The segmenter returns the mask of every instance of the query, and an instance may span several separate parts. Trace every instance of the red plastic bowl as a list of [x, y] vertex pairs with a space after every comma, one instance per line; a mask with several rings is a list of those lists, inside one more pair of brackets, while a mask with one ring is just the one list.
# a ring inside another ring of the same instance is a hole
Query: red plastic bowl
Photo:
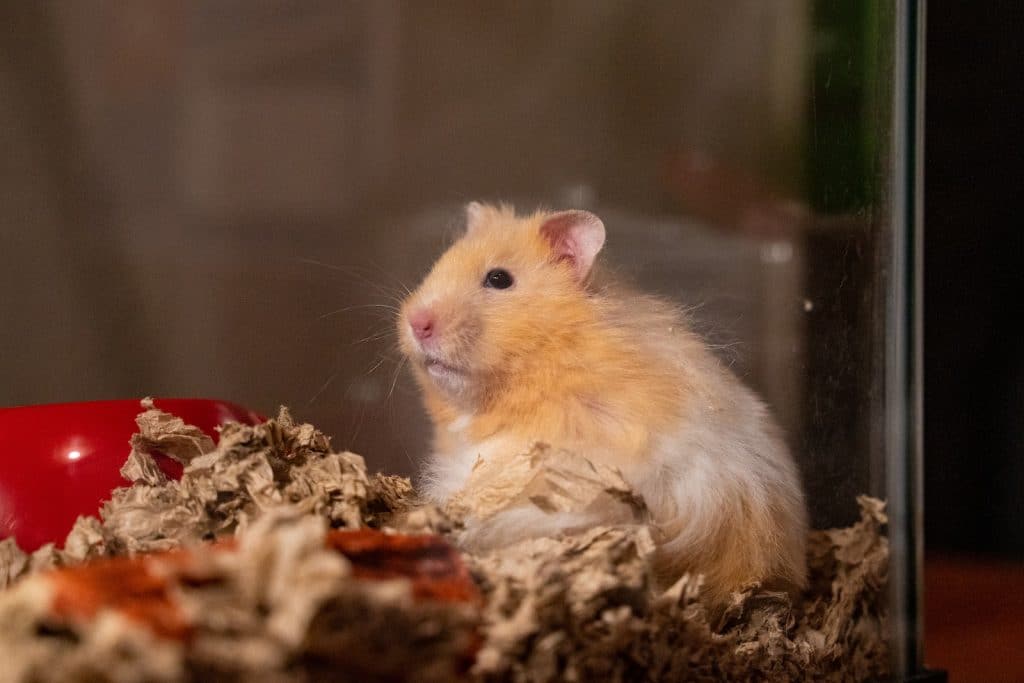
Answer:
[[[0, 538], [14, 537], [23, 550], [31, 551], [48, 542], [62, 543], [79, 515], [95, 515], [113, 489], [126, 484], [119, 472], [130, 451], [129, 439], [137, 430], [134, 418], [142, 411], [139, 400], [112, 400], [19, 407], [0, 409]], [[156, 399], [156, 407], [174, 414], [217, 439], [216, 427], [228, 421], [255, 424], [263, 420], [258, 414], [230, 402], [204, 399]], [[161, 463], [166, 472], [172, 470], [173, 460]]]

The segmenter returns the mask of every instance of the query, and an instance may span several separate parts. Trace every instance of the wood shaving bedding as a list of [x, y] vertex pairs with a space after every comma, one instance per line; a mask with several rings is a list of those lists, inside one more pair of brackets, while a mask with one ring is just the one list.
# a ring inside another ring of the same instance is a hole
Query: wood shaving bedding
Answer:
[[[700, 576], [685, 576], [665, 591], [655, 586], [649, 569], [654, 547], [640, 501], [615, 472], [607, 472], [580, 456], [538, 447], [520, 456], [522, 477], [441, 510], [419, 504], [408, 478], [369, 474], [360, 455], [333, 452], [327, 437], [310, 425], [296, 423], [286, 409], [261, 425], [225, 424], [218, 445], [194, 428], [146, 403], [122, 473], [131, 485], [115, 490], [97, 517], [80, 517], [60, 550], [51, 544], [27, 555], [10, 538], [0, 542], [0, 681], [444, 681], [459, 678], [483, 681], [857, 681], [884, 677], [888, 669], [885, 589], [888, 555], [883, 502], [861, 496], [861, 520], [849, 528], [811, 532], [808, 553], [810, 585], [799, 599], [753, 586], [735, 594], [726, 609], [711, 612], [700, 602]], [[556, 511], [594, 504], [622, 506], [621, 523], [556, 538], [531, 539], [485, 555], [454, 551], [444, 539], [460, 540], [462, 518], [525, 503]], [[160, 451], [185, 467], [180, 481], [168, 478], [153, 458]], [[83, 593], [83, 576], [105, 570], [112, 590]], [[68, 608], [84, 594], [90, 595], [87, 610]]]

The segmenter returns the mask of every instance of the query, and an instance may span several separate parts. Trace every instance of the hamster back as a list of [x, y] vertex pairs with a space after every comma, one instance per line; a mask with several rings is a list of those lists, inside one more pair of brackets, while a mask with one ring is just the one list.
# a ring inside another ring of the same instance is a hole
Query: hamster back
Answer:
[[[422, 481], [427, 496], [442, 504], [465, 486], [476, 459], [526, 451], [538, 440], [615, 468], [646, 499], [656, 533], [658, 574], [667, 582], [686, 571], [704, 574], [707, 595], [716, 600], [752, 581], [795, 588], [805, 582], [806, 513], [797, 469], [765, 405], [714, 356], [675, 307], [660, 299], [596, 280], [593, 267], [606, 239], [604, 224], [586, 211], [542, 212], [520, 218], [508, 207], [495, 208], [474, 203], [467, 206], [467, 232], [441, 258], [403, 305], [398, 322], [400, 344], [411, 365], [434, 425], [433, 449]], [[554, 515], [527, 506], [467, 527], [466, 542], [480, 549], [604, 522], [599, 513]]]

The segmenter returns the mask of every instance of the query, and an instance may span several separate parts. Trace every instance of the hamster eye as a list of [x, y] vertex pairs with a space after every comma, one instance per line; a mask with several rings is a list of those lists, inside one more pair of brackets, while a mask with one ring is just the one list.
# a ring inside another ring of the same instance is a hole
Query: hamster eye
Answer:
[[483, 283], [485, 287], [497, 289], [508, 289], [514, 282], [512, 275], [507, 270], [501, 269], [492, 269], [487, 274]]

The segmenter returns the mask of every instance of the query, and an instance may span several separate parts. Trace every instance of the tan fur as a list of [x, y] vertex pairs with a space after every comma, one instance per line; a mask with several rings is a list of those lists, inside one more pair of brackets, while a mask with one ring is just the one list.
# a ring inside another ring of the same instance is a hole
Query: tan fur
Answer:
[[[803, 585], [806, 520], [799, 478], [791, 458], [763, 404], [714, 358], [677, 310], [659, 299], [578, 278], [570, 264], [555, 260], [540, 228], [552, 214], [539, 213], [520, 219], [511, 209], [473, 205], [469, 233], [449, 249], [403, 306], [398, 326], [402, 348], [410, 360], [435, 427], [434, 453], [426, 488], [441, 503], [458, 487], [467, 462], [500, 449], [525, 448], [538, 439], [617, 468], [646, 499], [659, 532], [658, 570], [667, 581], [686, 571], [705, 573], [709, 595], [716, 600], [749, 582]], [[440, 330], [430, 354], [455, 371], [438, 377], [427, 373], [424, 354], [405, 321], [410, 311], [426, 306], [436, 313]], [[515, 278], [514, 286], [504, 291], [481, 286], [488, 269], [506, 268]]]

